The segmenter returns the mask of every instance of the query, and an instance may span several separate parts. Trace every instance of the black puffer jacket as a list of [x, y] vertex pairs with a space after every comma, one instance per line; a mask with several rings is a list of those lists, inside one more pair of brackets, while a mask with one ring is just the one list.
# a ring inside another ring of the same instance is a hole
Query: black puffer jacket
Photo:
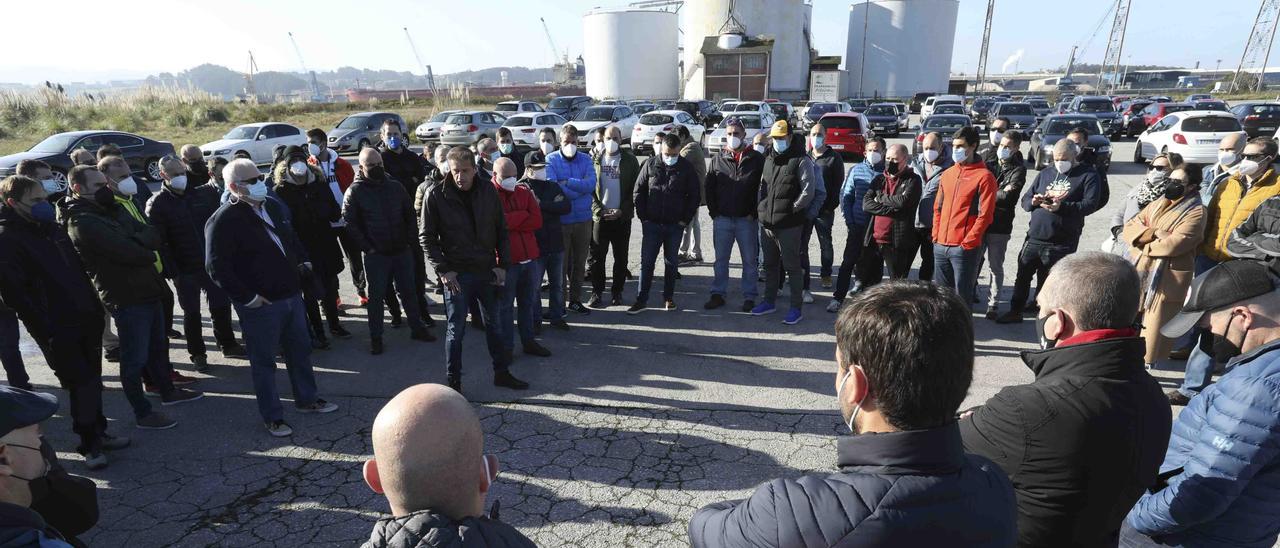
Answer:
[[10, 208], [0, 205], [0, 300], [18, 315], [33, 338], [42, 345], [48, 342], [54, 331], [63, 327], [95, 325], [101, 322], [102, 309], [100, 301], [80, 259], [67, 236], [59, 226], [34, 223], [23, 218]]
[[62, 210], [60, 214], [66, 225], [68, 234], [104, 303], [113, 309], [126, 306], [161, 300], [167, 291], [164, 281], [156, 267], [156, 255], [162, 247], [162, 238], [154, 227], [137, 221], [117, 203], [104, 207], [89, 199], [77, 197], [61, 201]]
[[492, 183], [484, 179], [477, 173], [472, 182], [471, 189], [466, 195], [458, 189], [450, 173], [444, 182], [429, 189], [424, 199], [419, 234], [420, 242], [428, 260], [439, 274], [454, 272], [485, 273], [494, 268], [508, 268], [511, 264], [510, 242], [502, 204]]
[[171, 261], [179, 275], [203, 273], [205, 268], [205, 248], [204, 229], [208, 220], [220, 206], [220, 191], [212, 185], [190, 187], [181, 194], [174, 191], [167, 184], [147, 202], [146, 214], [150, 222], [159, 232], [164, 242], [165, 254]]
[[712, 158], [706, 181], [707, 196], [705, 201], [711, 217], [724, 216], [734, 218], [757, 216], [758, 194], [765, 157], [751, 147], [747, 147], [741, 154], [741, 161], [735, 160], [734, 154], [721, 150]]
[[386, 144], [382, 143], [378, 147], [388, 177], [400, 183], [408, 196], [413, 196], [418, 185], [424, 181], [428, 173], [426, 160], [406, 147], [393, 151], [389, 150]]
[[964, 454], [956, 423], [934, 429], [844, 436], [838, 442], [838, 473], [825, 476], [805, 476], [795, 480], [779, 479], [762, 485], [745, 501], [718, 503], [699, 510], [690, 521], [689, 534], [693, 548], [777, 547], [781, 548], [872, 547], [1010, 547], [1016, 541], [1014, 492], [1004, 472], [984, 457]]
[[700, 197], [700, 185], [693, 164], [681, 156], [672, 167], [662, 162], [648, 161], [642, 169], [635, 186], [634, 202], [636, 215], [642, 222], [653, 222], [665, 224], [690, 223], [696, 214], [701, 202]]
[[[1025, 162], [1020, 152], [1014, 151], [1007, 160], [998, 165], [998, 171], [995, 172], [997, 183], [995, 206], [992, 224], [987, 228], [987, 233], [996, 234], [1011, 234], [1013, 222], [1021, 193], [1026, 181], [1026, 171]], [[1012, 190], [1005, 190], [1012, 186]]]
[[457, 521], [429, 510], [425, 510], [398, 517], [382, 518], [376, 522], [369, 539], [361, 548], [500, 548], [504, 547], [531, 548], [537, 545], [513, 527], [505, 523], [485, 517], [469, 517]]
[[365, 179], [362, 173], [357, 173], [355, 180], [345, 194], [341, 216], [346, 220], [349, 233], [363, 252], [385, 255], [395, 255], [409, 248], [416, 226], [410, 195], [399, 181], [386, 177], [380, 180]]
[[877, 217], [888, 217], [892, 219], [889, 238], [891, 244], [897, 249], [915, 249], [917, 235], [914, 224], [918, 206], [922, 192], [922, 183], [920, 177], [909, 167], [899, 177], [893, 193], [885, 193], [886, 177], [882, 172], [871, 181], [869, 192], [863, 197], [862, 204], [864, 211], [874, 216], [867, 226], [864, 241], [864, 245], [874, 240], [874, 230]]
[[817, 157], [811, 156], [811, 160], [822, 173], [823, 177], [825, 196], [824, 202], [820, 209], [822, 214], [833, 213], [840, 204], [840, 191], [845, 178], [845, 165], [841, 154], [828, 146], [826, 151]]
[[[343, 268], [343, 256], [331, 224], [341, 219], [341, 211], [323, 174], [318, 167], [307, 164], [310, 171], [309, 183], [298, 185], [287, 182], [276, 186], [276, 194], [289, 209], [292, 216], [292, 226], [314, 266], [327, 274], [341, 272]], [[287, 165], [282, 163], [277, 169], [277, 180], [288, 181]]]
[[1131, 335], [1022, 353], [1022, 359], [1036, 375], [1032, 384], [1006, 387], [959, 425], [966, 450], [991, 458], [1008, 474], [1018, 494], [1018, 545], [1028, 547], [1055, 546], [1115, 546], [1122, 520], [1142, 494], [1154, 484], [1169, 441], [1172, 420], [1169, 406], [1159, 384], [1144, 370], [1144, 340]]

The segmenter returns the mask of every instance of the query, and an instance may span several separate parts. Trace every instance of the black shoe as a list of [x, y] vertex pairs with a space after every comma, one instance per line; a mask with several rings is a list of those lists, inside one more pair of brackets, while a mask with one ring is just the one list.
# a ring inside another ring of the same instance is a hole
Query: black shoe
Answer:
[[1170, 405], [1185, 406], [1189, 403], [1191, 399], [1176, 388], [1165, 393]]
[[109, 362], [114, 363], [118, 363], [120, 360], [120, 350], [118, 346], [114, 347], [109, 347], [105, 349], [104, 355], [104, 359]]
[[1013, 324], [1023, 322], [1022, 312], [1012, 308], [1011, 310], [1000, 316], [995, 319], [996, 324]]
[[677, 270], [674, 275], [674, 279], [679, 280], [683, 277], [681, 273]]
[[191, 356], [191, 361], [195, 370], [200, 373], [207, 373], [210, 368], [207, 360], [207, 356], [203, 355], [199, 355], [195, 356]]
[[493, 384], [496, 386], [519, 390], [529, 389], [529, 384], [515, 377], [508, 371], [495, 372]]
[[430, 316], [430, 314], [424, 314], [422, 318], [423, 324], [427, 327], [436, 327], [436, 322], [433, 317]]
[[335, 325], [329, 329], [331, 335], [338, 338], [344, 339], [348, 339], [352, 337], [351, 333], [340, 325]]
[[704, 305], [704, 309], [712, 310], [713, 309], [717, 309], [727, 304], [723, 296], [718, 294], [713, 294], [710, 298]]
[[620, 306], [624, 305], [622, 296], [618, 294], [613, 294], [610, 303], [611, 306]]
[[181, 340], [183, 337], [182, 333], [181, 333], [176, 330], [172, 329], [168, 329], [166, 334], [169, 339], [174, 340]]
[[390, 327], [394, 328], [398, 328], [402, 327], [403, 323], [403, 319], [399, 316], [393, 316], [390, 320]]
[[577, 301], [573, 301], [568, 305], [567, 309], [576, 313], [583, 315], [590, 315], [590, 310], [585, 307], [582, 303]]
[[985, 318], [989, 320], [996, 320], [998, 317], [998, 308], [993, 306], [987, 308], [985, 315]]
[[631, 315], [635, 315], [641, 313], [646, 309], [646, 305], [644, 303], [637, 301], [627, 309], [627, 314]]
[[563, 319], [558, 319], [549, 321], [549, 325], [559, 330], [564, 331], [569, 331], [570, 327], [568, 323]]
[[744, 301], [742, 305], [741, 310], [743, 312], [749, 313], [755, 306], [755, 302], [749, 299]]
[[525, 354], [541, 357], [550, 357], [552, 354], [550, 350], [535, 342], [522, 345], [522, 352]]
[[603, 300], [601, 295], [597, 293], [593, 293], [588, 301], [587, 306], [591, 308], [600, 309], [607, 308], [607, 306], [603, 304]]
[[461, 379], [456, 377], [447, 379], [447, 386], [452, 389], [459, 393], [463, 392], [462, 391], [461, 384]]
[[415, 331], [411, 335], [411, 339], [424, 342], [434, 342], [438, 338], [429, 331], [425, 329]]
[[247, 352], [242, 344], [236, 343], [231, 344], [221, 348], [221, 352], [224, 358], [233, 359], [247, 359]]
[[381, 355], [384, 351], [384, 347], [382, 338], [376, 337], [371, 339], [370, 344], [370, 353], [373, 355]]
[[628, 269], [626, 272], [626, 280], [630, 280], [635, 278], [635, 277], [632, 272]]
[[311, 342], [313, 349], [320, 350], [329, 350], [331, 346], [327, 339], [321, 338], [313, 338]]

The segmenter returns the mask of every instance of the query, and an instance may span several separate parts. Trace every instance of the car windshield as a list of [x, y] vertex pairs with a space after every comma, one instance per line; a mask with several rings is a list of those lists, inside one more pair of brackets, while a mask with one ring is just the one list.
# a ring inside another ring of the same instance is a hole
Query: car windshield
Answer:
[[47, 153], [56, 153], [60, 154], [66, 151], [78, 137], [77, 135], [65, 134], [58, 134], [49, 137], [38, 143], [30, 149], [30, 152]]
[[940, 131], [941, 130], [956, 130], [967, 125], [966, 121], [958, 118], [945, 118], [930, 117], [926, 121], [923, 127], [924, 129]]
[[734, 111], [739, 112], [759, 112], [759, 105], [752, 103], [740, 103], [734, 106]]
[[365, 116], [350, 116], [345, 118], [338, 124], [337, 129], [361, 129], [367, 126], [369, 117]]
[[675, 105], [675, 101], [663, 101], [656, 104], [659, 109], [667, 110], [670, 109]]
[[779, 103], [769, 104], [770, 109], [775, 116], [781, 117], [785, 117], [788, 112], [787, 105]]
[[1226, 111], [1227, 107], [1226, 104], [1220, 101], [1203, 101], [1196, 103], [1196, 110], [1213, 110]]
[[814, 117], [820, 115], [839, 111], [839, 107], [834, 103], [816, 103], [809, 107], [807, 114], [810, 117]]
[[1181, 126], [1182, 132], [1236, 132], [1241, 131], [1242, 127], [1237, 119], [1233, 117], [1223, 116], [1203, 116], [1201, 117], [1191, 117], [1183, 120]]
[[[240, 126], [230, 130], [227, 134], [223, 135], [222, 139], [233, 140], [251, 140], [255, 138], [259, 128], [258, 126]], [[339, 129], [345, 129], [340, 124]]]
[[1049, 104], [1043, 100], [1033, 100], [1026, 102], [1034, 108], [1049, 108]]
[[429, 121], [431, 123], [443, 123], [454, 113], [446, 112], [442, 112], [433, 116]]
[[503, 124], [506, 127], [512, 127], [533, 126], [533, 118], [529, 116], [512, 116], [514, 117], [507, 118]]
[[1113, 104], [1109, 101], [1082, 101], [1079, 105], [1078, 109], [1080, 112], [1091, 113], [1098, 113], [1113, 112], [1114, 110]]
[[611, 121], [615, 107], [611, 106], [599, 106], [585, 109], [576, 118], [577, 121]]
[[1034, 113], [1031, 106], [1029, 104], [1019, 103], [1014, 104], [1005, 104], [1000, 106], [998, 111], [1000, 115], [1033, 115]]
[[742, 124], [745, 129], [760, 129], [762, 126], [760, 116], [746, 116], [739, 115], [731, 117], [737, 120]]
[[868, 116], [897, 116], [897, 110], [891, 106], [884, 105], [880, 106], [875, 106], [868, 109], [865, 113]]
[[682, 110], [688, 113], [693, 114], [698, 111], [698, 104], [691, 102], [676, 102], [674, 105], [674, 109], [678, 110]]
[[446, 123], [452, 125], [457, 125], [470, 124], [472, 120], [472, 115], [468, 114], [453, 114], [447, 119]]
[[1190, 105], [1185, 105], [1181, 104], [1179, 105], [1166, 105], [1164, 113], [1166, 114], [1190, 110], [1194, 108]]
[[557, 97], [559, 98], [552, 99], [548, 105], [549, 108], [568, 108], [571, 106], [573, 98], [569, 97]]
[[844, 129], [856, 131], [861, 130], [858, 118], [854, 116], [830, 116], [822, 119], [821, 124], [827, 129]]
[[1047, 135], [1065, 135], [1074, 129], [1079, 127], [1083, 127], [1091, 134], [1097, 135], [1103, 133], [1097, 121], [1093, 119], [1079, 118], [1068, 118], [1066, 119], [1057, 119], [1050, 122], [1044, 132]]
[[1259, 105], [1254, 105], [1250, 106], [1248, 112], [1251, 114], [1280, 114], [1280, 104], [1261, 104]]
[[1131, 112], [1136, 112], [1140, 111], [1144, 109], [1152, 103], [1149, 102], [1138, 102], [1132, 104], [1129, 108]]
[[949, 113], [956, 114], [960, 114], [964, 113], [963, 107], [956, 104], [944, 104], [936, 106], [935, 110], [935, 114], [945, 114]]
[[656, 106], [651, 104], [640, 104], [633, 107], [633, 112], [638, 114], [642, 114], [656, 109]]
[[643, 125], [660, 125], [672, 123], [674, 120], [670, 114], [660, 113], [649, 113], [639, 118], [639, 123]]
[[495, 111], [500, 112], [514, 112], [518, 111], [518, 104], [514, 103], [499, 103], [494, 109]]

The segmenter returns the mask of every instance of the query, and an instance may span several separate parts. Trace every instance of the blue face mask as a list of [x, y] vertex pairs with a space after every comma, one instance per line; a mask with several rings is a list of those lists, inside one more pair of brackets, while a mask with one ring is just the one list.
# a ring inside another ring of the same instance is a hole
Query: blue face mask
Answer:
[[680, 156], [668, 156], [664, 154], [663, 159], [664, 163], [668, 166], [674, 166], [677, 162]]
[[388, 138], [387, 143], [390, 149], [399, 149], [401, 145], [401, 140], [399, 136], [393, 136]]
[[963, 163], [967, 158], [967, 149], [963, 148], [953, 148], [952, 153], [953, 161], [956, 163]]
[[55, 209], [52, 204], [46, 201], [40, 201], [32, 206], [31, 211], [31, 215], [33, 220], [40, 223], [53, 224], [56, 222]]
[[773, 146], [775, 151], [781, 154], [786, 152], [788, 148], [790, 143], [787, 139], [773, 139]]

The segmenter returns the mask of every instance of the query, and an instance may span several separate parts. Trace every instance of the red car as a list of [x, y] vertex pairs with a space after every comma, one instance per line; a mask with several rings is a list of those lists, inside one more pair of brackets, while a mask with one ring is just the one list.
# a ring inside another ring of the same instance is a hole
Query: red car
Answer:
[[1176, 112], [1192, 110], [1196, 107], [1188, 103], [1160, 102], [1148, 104], [1137, 116], [1131, 116], [1129, 124], [1125, 129], [1128, 136], [1132, 136], [1140, 134], [1152, 125], [1169, 114]]
[[828, 146], [835, 150], [844, 154], [853, 154], [860, 158], [865, 152], [866, 143], [873, 135], [866, 117], [862, 113], [850, 112], [835, 112], [823, 115], [819, 121], [825, 129], [825, 141]]
[[1113, 106], [1117, 107], [1123, 102], [1132, 99], [1128, 96], [1117, 95], [1112, 97]]

